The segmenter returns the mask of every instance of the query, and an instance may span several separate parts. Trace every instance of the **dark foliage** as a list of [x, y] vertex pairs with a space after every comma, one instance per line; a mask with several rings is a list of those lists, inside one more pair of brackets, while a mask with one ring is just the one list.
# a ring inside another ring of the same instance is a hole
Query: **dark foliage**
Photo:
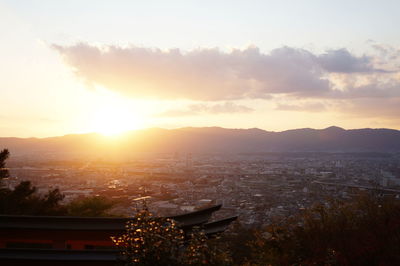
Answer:
[[266, 230], [257, 232], [256, 240], [252, 242], [253, 251], [249, 265], [400, 265], [400, 202], [393, 198], [384, 198], [371, 195], [362, 195], [357, 200], [347, 203], [332, 201], [328, 204], [316, 206], [306, 211], [302, 216], [280, 225], [276, 224], [268, 226]]
[[145, 208], [136, 213], [132, 220], [127, 223], [126, 228], [126, 233], [121, 236], [112, 238], [116, 246], [120, 248], [125, 265], [139, 265], [146, 266], [169, 265], [222, 265], [230, 265], [230, 259], [228, 255], [215, 247], [208, 245], [208, 240], [203, 231], [199, 228], [195, 228], [189, 235], [185, 235], [184, 231], [178, 227], [174, 220], [167, 218], [154, 218], [148, 210]]
[[69, 215], [74, 216], [97, 217], [101, 217], [112, 216], [108, 212], [115, 204], [114, 202], [104, 197], [96, 196], [88, 197], [75, 199], [66, 206]]
[[222, 234], [216, 238], [211, 240], [211, 244], [217, 246], [218, 249], [226, 251], [225, 253], [230, 255], [233, 261], [232, 265], [243, 265], [251, 259], [252, 251], [253, 247], [253, 243], [256, 238], [256, 232], [259, 231], [255, 228], [249, 229], [244, 227], [239, 223], [234, 223], [230, 225], [229, 231]]
[[6, 166], [5, 162], [8, 158], [9, 157], [9, 153], [8, 149], [3, 149], [0, 153], [0, 181], [1, 183], [1, 179], [9, 177], [9, 173], [7, 168], [6, 170]]
[[[114, 206], [114, 202], [108, 200], [102, 197], [91, 197], [75, 200], [66, 205], [61, 204], [65, 196], [57, 189], [49, 190], [46, 194], [42, 195], [38, 192], [36, 187], [32, 186], [31, 181], [23, 181], [13, 189], [0, 187], [0, 214], [29, 215], [45, 215], [78, 216], [91, 216], [95, 217], [104, 216], [111, 216], [106, 212]], [[8, 171], [6, 168], [6, 161], [9, 156], [9, 151], [5, 149], [0, 152], [0, 179], [8, 177]]]
[[17, 185], [13, 190], [4, 188], [0, 190], [0, 214], [14, 214], [37, 215], [65, 215], [67, 212], [66, 208], [60, 204], [60, 203], [64, 197], [58, 189], [51, 190], [46, 194], [42, 196], [37, 191], [36, 187], [32, 186], [29, 181], [25, 181]]

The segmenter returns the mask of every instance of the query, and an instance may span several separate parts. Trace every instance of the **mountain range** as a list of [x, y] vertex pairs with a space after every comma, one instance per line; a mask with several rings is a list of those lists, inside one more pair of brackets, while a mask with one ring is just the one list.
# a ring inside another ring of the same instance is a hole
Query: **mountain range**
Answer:
[[247, 153], [270, 152], [400, 152], [400, 131], [391, 129], [354, 129], [348, 130], [333, 126], [323, 129], [315, 129], [307, 128], [275, 132], [267, 131], [255, 128], [249, 129], [230, 129], [215, 127], [167, 129], [154, 128], [128, 132], [118, 137], [107, 137], [96, 133], [67, 135], [58, 137], [40, 138], [0, 138], [0, 148], [8, 148], [12, 154], [69, 153], [96, 154], [112, 152], [124, 154], [135, 153], [162, 153], [181, 152], [204, 153]]

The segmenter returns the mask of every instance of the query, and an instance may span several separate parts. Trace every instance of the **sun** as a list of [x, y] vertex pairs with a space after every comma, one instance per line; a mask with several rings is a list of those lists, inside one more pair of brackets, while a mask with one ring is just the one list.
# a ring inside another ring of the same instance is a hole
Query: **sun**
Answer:
[[123, 106], [116, 104], [108, 104], [98, 108], [94, 113], [94, 116], [92, 120], [92, 131], [99, 133], [106, 136], [114, 136], [119, 135], [127, 131], [137, 129], [142, 127], [142, 123], [137, 115], [132, 114], [132, 112]]
[[95, 91], [92, 92], [91, 99], [87, 104], [87, 108], [83, 114], [86, 118], [87, 123], [85, 126], [87, 132], [95, 132], [107, 136], [117, 136], [127, 131], [144, 128], [145, 122], [142, 106], [139, 101], [124, 97], [121, 95], [107, 89], [101, 86], [95, 85]]

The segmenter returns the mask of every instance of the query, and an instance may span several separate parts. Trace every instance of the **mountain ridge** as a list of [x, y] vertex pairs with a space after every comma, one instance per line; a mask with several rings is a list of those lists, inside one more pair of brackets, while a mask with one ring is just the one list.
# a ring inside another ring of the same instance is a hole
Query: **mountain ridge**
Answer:
[[8, 137], [0, 138], [0, 148], [8, 148], [13, 152], [20, 154], [39, 153], [104, 153], [111, 152], [125, 154], [138, 152], [161, 153], [175, 152], [214, 153], [271, 152], [400, 152], [400, 131], [395, 129], [379, 128], [345, 129], [334, 126], [321, 129], [304, 128], [281, 131], [268, 131], [256, 128], [242, 129], [233, 129], [218, 127], [189, 127], [174, 129], [151, 128], [127, 132], [119, 137], [107, 137], [97, 133], [73, 134], [62, 136], [42, 138], [22, 138]]

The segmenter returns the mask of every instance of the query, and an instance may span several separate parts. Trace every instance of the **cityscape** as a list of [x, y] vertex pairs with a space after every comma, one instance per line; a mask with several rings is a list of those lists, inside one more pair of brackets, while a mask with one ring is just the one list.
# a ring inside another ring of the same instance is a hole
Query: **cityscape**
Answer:
[[400, 197], [400, 155], [393, 153], [356, 153], [352, 154], [324, 153], [280, 153], [221, 155], [210, 154], [172, 153], [168, 154], [155, 155], [151, 158], [122, 162], [99, 159], [86, 162], [78, 161], [52, 161], [50, 154], [48, 159], [32, 160], [13, 158], [9, 165], [11, 177], [6, 180], [6, 185], [11, 188], [22, 181], [29, 180], [37, 187], [39, 192], [44, 194], [51, 189], [58, 188], [65, 196], [65, 203], [77, 198], [91, 196], [103, 196], [116, 202], [113, 211], [116, 215], [128, 216], [133, 215], [135, 210], [144, 200], [151, 211], [158, 216], [175, 215], [222, 203], [222, 209], [217, 213], [220, 217], [237, 215], [241, 224], [248, 227], [254, 227], [269, 223], [277, 219], [285, 219], [317, 203], [324, 203], [331, 199], [348, 200], [362, 191], [369, 191], [379, 194]]

